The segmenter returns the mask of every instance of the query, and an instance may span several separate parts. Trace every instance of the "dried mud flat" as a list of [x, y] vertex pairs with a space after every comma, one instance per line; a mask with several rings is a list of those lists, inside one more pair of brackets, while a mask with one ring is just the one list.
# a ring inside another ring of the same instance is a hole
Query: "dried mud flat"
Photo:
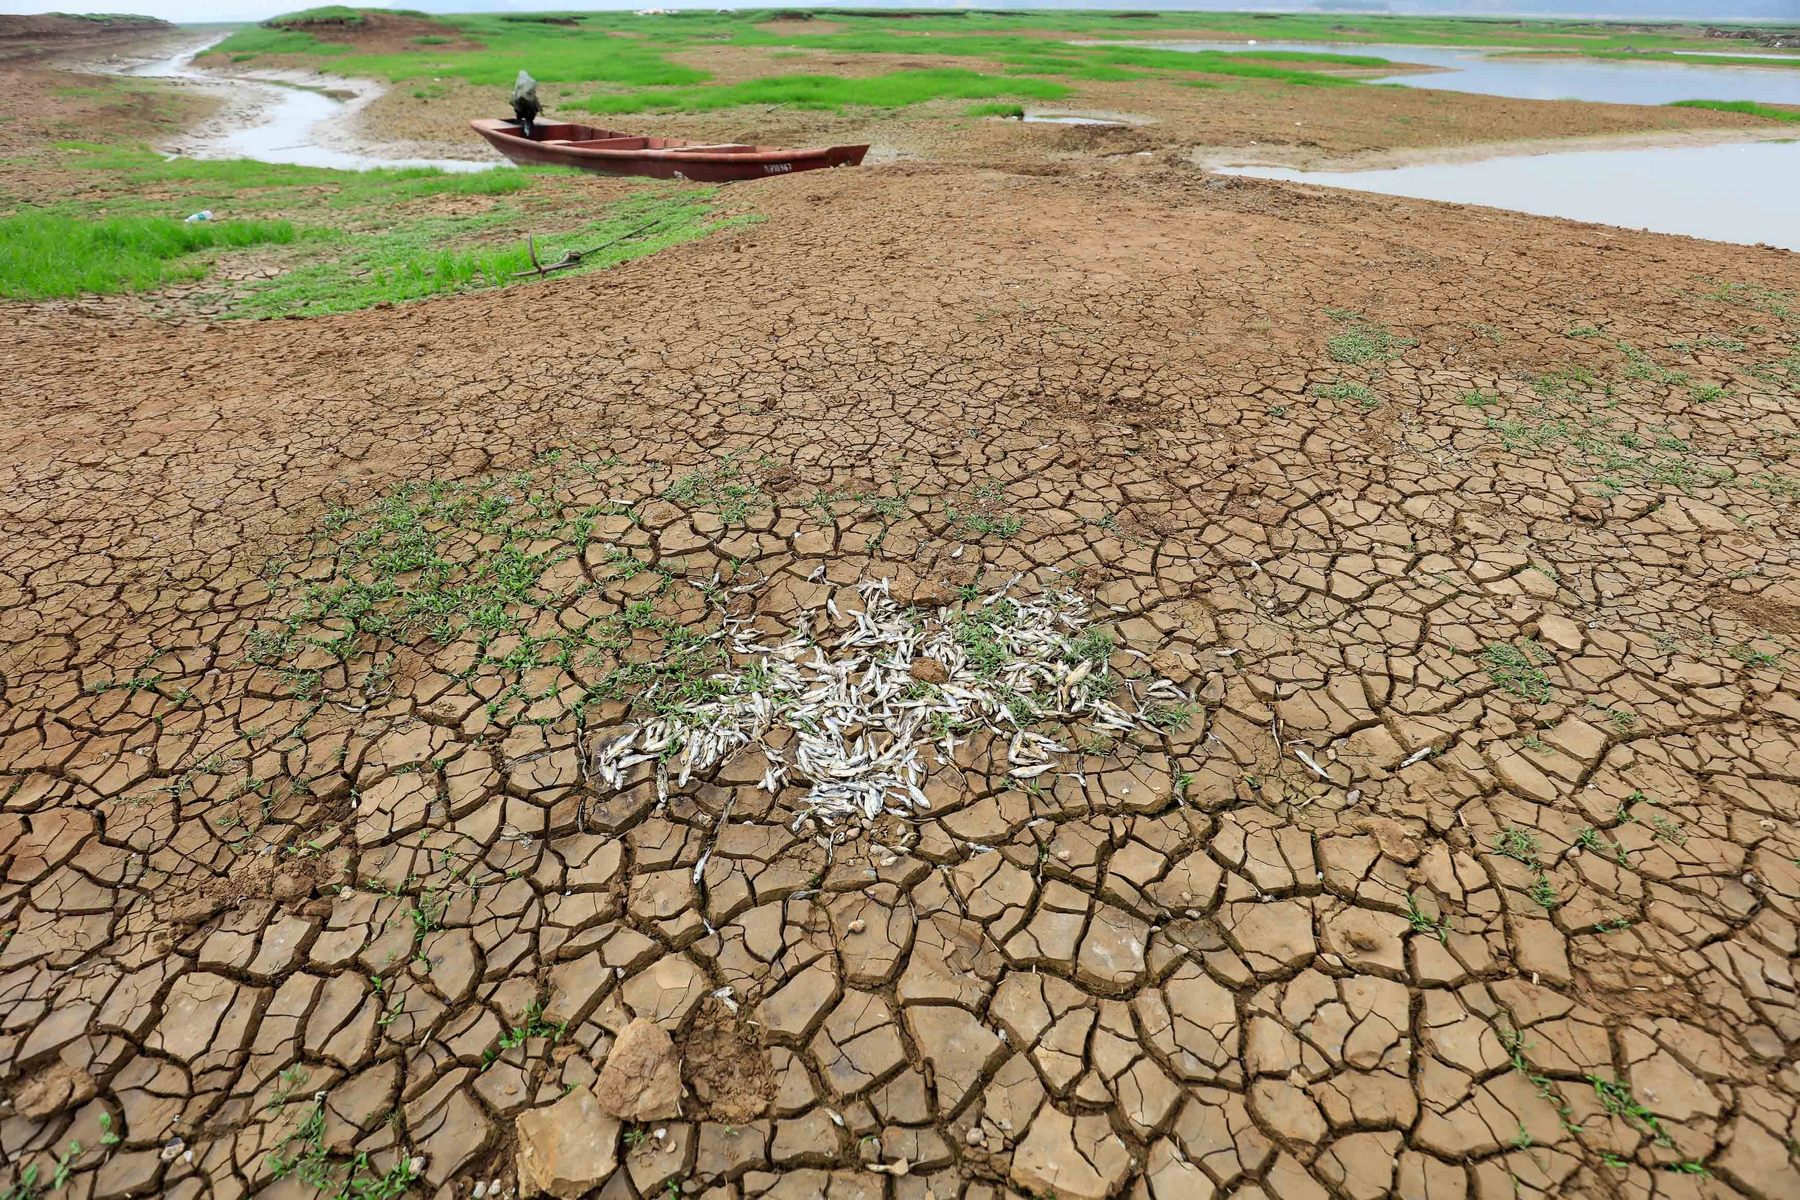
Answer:
[[[567, 1151], [558, 1188], [613, 1197], [789, 1198], [1795, 1196], [1800, 711], [1795, 258], [1768, 251], [1206, 176], [1192, 167], [1129, 161], [1008, 171], [900, 166], [773, 179], [740, 196], [767, 220], [601, 274], [341, 318], [202, 327], [29, 311], [0, 350], [0, 779], [0, 1071], [9, 1082], [0, 1153], [85, 1197], [273, 1195], [511, 1194], [514, 1162]], [[594, 768], [650, 682], [705, 683], [668, 666], [727, 617], [775, 639], [806, 618], [824, 646], [853, 626], [869, 579], [932, 612], [965, 613], [1014, 577], [1023, 595], [1074, 585], [1115, 640], [1111, 671], [1170, 679], [1193, 699], [1185, 719], [1072, 748], [1054, 772], [1020, 777], [1005, 733], [965, 732], [923, 785], [930, 809], [820, 829], [805, 822], [806, 787], [737, 756], [660, 795], [652, 762], [609, 784]], [[558, 1129], [612, 1129], [593, 1096], [612, 1047], [636, 1019], [661, 1027], [680, 1062], [682, 1116], [627, 1122], [617, 1152], [563, 1147]]]

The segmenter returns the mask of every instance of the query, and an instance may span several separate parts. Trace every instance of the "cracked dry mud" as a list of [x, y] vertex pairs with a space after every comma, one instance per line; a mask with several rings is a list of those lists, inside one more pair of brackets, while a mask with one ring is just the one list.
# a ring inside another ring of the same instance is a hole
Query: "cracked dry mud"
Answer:
[[[78, 1197], [186, 1197], [512, 1193], [519, 1116], [557, 1103], [581, 1114], [615, 1037], [637, 1017], [661, 1025], [682, 1057], [683, 1117], [625, 1126], [600, 1197], [794, 1198], [1751, 1196], [1796, 1196], [1800, 578], [1794, 564], [1800, 270], [1789, 255], [1402, 201], [1327, 195], [1149, 165], [1030, 173], [897, 167], [776, 179], [742, 195], [768, 222], [589, 277], [342, 318], [192, 328], [28, 312], [2, 349], [0, 857], [0, 1155]], [[796, 822], [803, 786], [761, 790], [762, 760], [729, 761], [658, 802], [647, 768], [607, 789], [585, 769], [599, 733], [628, 725], [637, 688], [728, 612], [777, 637], [805, 613], [841, 631], [873, 577], [915, 603], [955, 606], [1020, 574], [1022, 591], [1076, 585], [1117, 644], [1113, 669], [1169, 677], [1195, 698], [1191, 721], [1086, 746], [1030, 785], [1009, 776], [1003, 739], [972, 732], [928, 780], [929, 812], [822, 832]], [[434, 611], [394, 616], [435, 555], [453, 565]]]

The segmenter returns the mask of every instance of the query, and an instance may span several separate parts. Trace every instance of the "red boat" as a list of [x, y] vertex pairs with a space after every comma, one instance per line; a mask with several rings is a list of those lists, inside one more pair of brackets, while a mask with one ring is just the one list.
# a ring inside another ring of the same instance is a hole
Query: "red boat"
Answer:
[[731, 182], [826, 167], [860, 165], [868, 149], [867, 145], [804, 149], [700, 142], [684, 139], [645, 137], [578, 124], [543, 121], [535, 122], [528, 138], [517, 120], [477, 119], [470, 122], [472, 128], [509, 160], [522, 165], [558, 165], [607, 174], [685, 179], [702, 182]]

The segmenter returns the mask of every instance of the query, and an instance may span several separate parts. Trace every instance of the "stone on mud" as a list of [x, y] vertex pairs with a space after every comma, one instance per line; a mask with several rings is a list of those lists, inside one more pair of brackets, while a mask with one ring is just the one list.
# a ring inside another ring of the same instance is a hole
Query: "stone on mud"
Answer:
[[546, 1194], [562, 1200], [574, 1200], [603, 1185], [619, 1166], [617, 1153], [621, 1122], [602, 1110], [592, 1091], [579, 1087], [554, 1104], [521, 1114], [514, 1125], [517, 1143], [516, 1164], [522, 1197]]
[[86, 1102], [96, 1094], [97, 1082], [86, 1072], [58, 1062], [32, 1076], [17, 1087], [12, 1096], [13, 1111], [19, 1116], [31, 1120], [42, 1120]]
[[638, 1122], [672, 1118], [680, 1115], [681, 1079], [679, 1058], [669, 1035], [654, 1022], [638, 1017], [625, 1026], [619, 1035], [592, 1089], [602, 1110], [624, 1121]]

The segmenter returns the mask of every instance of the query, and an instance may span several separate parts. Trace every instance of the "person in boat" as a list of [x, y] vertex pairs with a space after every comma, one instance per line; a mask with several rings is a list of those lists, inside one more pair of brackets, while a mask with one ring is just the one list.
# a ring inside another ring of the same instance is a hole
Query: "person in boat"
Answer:
[[521, 70], [518, 74], [511, 96], [511, 104], [524, 136], [528, 139], [535, 139], [534, 124], [542, 110], [537, 93], [537, 82], [527, 71]]

